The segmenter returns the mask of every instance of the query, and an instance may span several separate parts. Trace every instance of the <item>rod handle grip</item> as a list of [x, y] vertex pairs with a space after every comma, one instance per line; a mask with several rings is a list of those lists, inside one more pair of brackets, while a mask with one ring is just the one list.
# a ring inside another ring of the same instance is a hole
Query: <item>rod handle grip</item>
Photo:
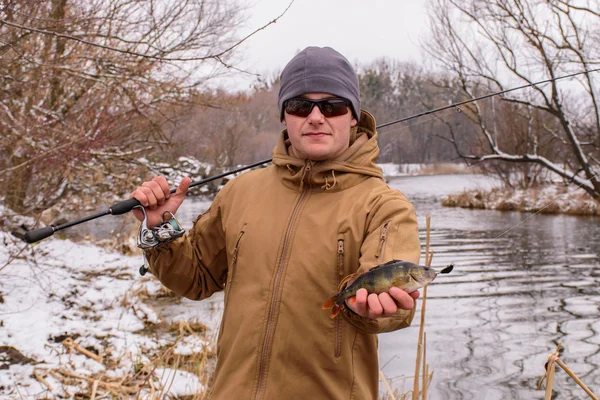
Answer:
[[55, 231], [53, 226], [47, 226], [42, 228], [26, 232], [24, 236], [27, 243], [34, 243], [52, 235]]
[[125, 200], [115, 204], [110, 207], [110, 214], [115, 215], [119, 215], [124, 214], [131, 211], [135, 206], [141, 205], [139, 201], [138, 200], [134, 198], [130, 198], [130, 199]]

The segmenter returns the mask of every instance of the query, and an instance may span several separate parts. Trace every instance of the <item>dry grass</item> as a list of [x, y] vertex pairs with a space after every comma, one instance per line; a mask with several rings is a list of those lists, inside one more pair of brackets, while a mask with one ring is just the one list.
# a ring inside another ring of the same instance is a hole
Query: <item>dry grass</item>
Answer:
[[448, 207], [455, 207], [477, 209], [484, 209], [485, 207], [484, 194], [479, 191], [463, 191], [462, 193], [447, 196], [442, 199], [442, 205]]
[[[59, 367], [47, 369], [39, 368], [34, 370], [34, 378], [54, 394], [60, 397], [64, 396], [79, 399], [98, 399], [102, 398], [121, 399], [143, 398], [148, 399], [161, 399], [170, 398], [168, 393], [174, 378], [166, 377], [157, 372], [158, 368], [191, 373], [196, 376], [205, 389], [209, 387], [211, 375], [216, 354], [213, 346], [205, 346], [202, 351], [189, 354], [178, 354], [176, 350], [185, 337], [194, 336], [201, 339], [200, 334], [206, 331], [206, 326], [200, 323], [190, 324], [182, 321], [176, 324], [168, 326], [164, 330], [175, 335], [172, 342], [157, 349], [147, 361], [132, 359], [133, 355], [110, 356], [108, 350], [102, 356], [84, 348], [71, 338], [66, 338], [56, 350], [62, 356], [67, 355], [68, 361], [60, 363]], [[103, 371], [98, 373], [86, 374], [77, 371], [71, 359], [74, 354], [80, 354], [104, 366]], [[182, 397], [188, 400], [205, 400], [207, 389], [193, 395]], [[124, 370], [123, 365], [131, 366]]]

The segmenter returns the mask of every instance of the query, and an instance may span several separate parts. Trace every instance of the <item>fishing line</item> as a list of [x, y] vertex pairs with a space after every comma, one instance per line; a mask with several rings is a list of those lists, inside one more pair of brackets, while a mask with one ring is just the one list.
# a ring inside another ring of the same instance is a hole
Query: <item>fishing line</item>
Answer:
[[[412, 123], [406, 124], [399, 127], [399, 128], [387, 130], [382, 131], [380, 135], [393, 133], [402, 132], [408, 128], [420, 125], [440, 118], [441, 117], [435, 116], [429, 116], [429, 117], [421, 119]], [[462, 111], [454, 110], [443, 110], [442, 116], [446, 116], [455, 113], [459, 113]]]
[[[25, 235], [25, 240], [29, 243], [33, 243], [43, 239], [52, 235], [58, 231], [82, 223], [108, 215], [120, 215], [131, 211], [133, 208], [141, 205], [136, 198], [131, 198], [117, 203], [102, 211], [75, 221], [69, 222], [58, 226], [52, 225], [29, 231]], [[480, 100], [522, 89], [583, 74], [600, 71], [600, 68], [590, 70], [586, 70], [554, 78], [544, 80], [497, 92], [455, 103], [417, 114], [379, 125], [375, 129], [381, 129], [386, 127], [392, 125], [453, 108], [460, 111], [459, 106]], [[190, 184], [190, 188], [200, 185], [240, 172], [269, 163], [273, 159], [267, 159], [245, 166], [197, 181]], [[169, 192], [175, 193], [177, 189], [175, 188]], [[401, 130], [408, 126], [404, 126]]]

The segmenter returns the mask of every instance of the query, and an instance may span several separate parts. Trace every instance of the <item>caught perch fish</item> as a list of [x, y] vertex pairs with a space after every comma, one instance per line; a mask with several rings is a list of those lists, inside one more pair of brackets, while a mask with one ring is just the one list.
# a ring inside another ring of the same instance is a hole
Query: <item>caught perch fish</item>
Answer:
[[[384, 264], [375, 267], [361, 274], [360, 273], [352, 274], [343, 279], [338, 288], [338, 293], [326, 301], [321, 308], [326, 309], [332, 309], [332, 313], [331, 318], [335, 318], [339, 312], [341, 306], [345, 300], [355, 295], [359, 289], [364, 288], [370, 293], [375, 293], [377, 294], [389, 291], [390, 287], [396, 287], [404, 289], [408, 294], [428, 284], [435, 279], [438, 273], [431, 268], [400, 260], [393, 260]], [[452, 271], [454, 265], [450, 264], [439, 272], [444, 274]]]

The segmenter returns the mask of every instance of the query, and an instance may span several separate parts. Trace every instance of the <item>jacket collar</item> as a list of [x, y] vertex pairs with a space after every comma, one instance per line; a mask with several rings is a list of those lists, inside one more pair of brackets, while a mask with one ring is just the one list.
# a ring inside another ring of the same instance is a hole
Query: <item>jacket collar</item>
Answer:
[[382, 169], [375, 164], [379, 153], [375, 120], [373, 116], [365, 110], [361, 110], [361, 117], [356, 129], [356, 139], [347, 150], [334, 160], [320, 161], [305, 160], [291, 156], [288, 151], [290, 143], [287, 139], [287, 130], [283, 130], [273, 151], [273, 162], [277, 167], [278, 173], [284, 184], [289, 187], [301, 191], [307, 184], [312, 190], [321, 191], [340, 191], [353, 186], [370, 177], [376, 177], [383, 180]]

